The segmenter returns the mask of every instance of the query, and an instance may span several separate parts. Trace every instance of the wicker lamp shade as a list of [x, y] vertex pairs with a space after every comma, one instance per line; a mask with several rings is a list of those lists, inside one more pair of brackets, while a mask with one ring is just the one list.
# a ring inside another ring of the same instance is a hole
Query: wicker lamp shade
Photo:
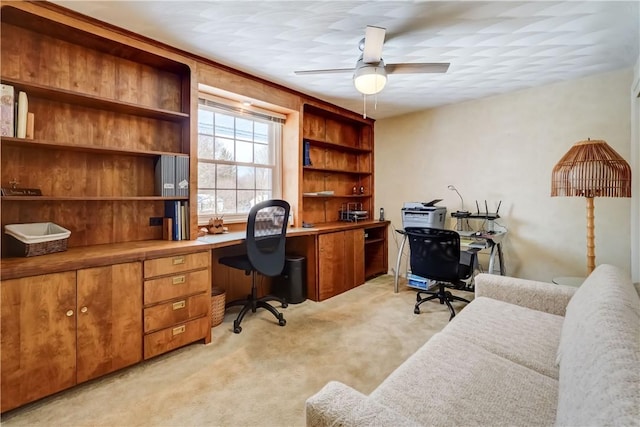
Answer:
[[552, 181], [551, 196], [576, 196], [585, 197], [587, 201], [587, 274], [591, 273], [595, 267], [594, 211], [593, 197], [631, 197], [631, 169], [628, 163], [612, 148], [603, 140], [588, 140], [575, 143], [554, 167], [552, 173]]
[[631, 169], [627, 162], [612, 148], [604, 140], [586, 140], [574, 144], [555, 166], [552, 173], [552, 181], [551, 196], [613, 197], [631, 197]]

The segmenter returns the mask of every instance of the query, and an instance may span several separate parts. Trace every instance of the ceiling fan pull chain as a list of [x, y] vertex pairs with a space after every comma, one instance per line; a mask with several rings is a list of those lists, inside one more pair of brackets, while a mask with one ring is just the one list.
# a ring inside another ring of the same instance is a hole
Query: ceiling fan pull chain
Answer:
[[367, 118], [366, 113], [366, 94], [363, 94], [363, 118], [365, 119]]

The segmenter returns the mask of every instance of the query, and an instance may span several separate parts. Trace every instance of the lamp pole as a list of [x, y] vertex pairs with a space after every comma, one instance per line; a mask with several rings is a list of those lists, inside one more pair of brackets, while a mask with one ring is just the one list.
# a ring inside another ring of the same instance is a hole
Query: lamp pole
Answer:
[[594, 220], [594, 197], [586, 197], [587, 205], [587, 212], [586, 216], [587, 224], [587, 276], [594, 270], [595, 266], [595, 257]]

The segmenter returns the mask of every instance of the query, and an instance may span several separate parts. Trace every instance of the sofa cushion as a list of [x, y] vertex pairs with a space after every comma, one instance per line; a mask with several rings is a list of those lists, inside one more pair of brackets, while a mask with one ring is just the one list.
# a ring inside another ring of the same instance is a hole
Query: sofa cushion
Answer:
[[381, 426], [408, 427], [420, 427], [420, 424], [376, 402], [365, 395], [342, 383], [335, 381], [329, 381], [319, 392], [307, 399], [306, 404], [306, 427], [339, 426], [343, 427], [358, 426], [366, 426], [370, 427]]
[[528, 425], [549, 425], [553, 423], [556, 412], [558, 381], [501, 357], [454, 335], [439, 332], [390, 375], [369, 397], [375, 401], [425, 425], [449, 426], [458, 425]]
[[637, 425], [640, 418], [640, 300], [629, 278], [618, 268], [608, 265], [601, 265], [590, 275], [576, 292], [567, 307], [558, 350], [559, 370], [559, 393], [557, 425]]
[[558, 380], [558, 368], [555, 362], [564, 317], [531, 309], [485, 297], [478, 297], [463, 309], [448, 325], [442, 332], [448, 334], [453, 334], [462, 339], [479, 346], [491, 352]]

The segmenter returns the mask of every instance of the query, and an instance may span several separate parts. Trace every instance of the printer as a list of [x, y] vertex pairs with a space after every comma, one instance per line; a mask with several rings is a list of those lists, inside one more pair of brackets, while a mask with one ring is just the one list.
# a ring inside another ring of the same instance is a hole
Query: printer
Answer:
[[444, 224], [446, 216], [446, 207], [434, 206], [437, 203], [443, 200], [441, 199], [436, 199], [426, 203], [422, 202], [405, 202], [401, 210], [402, 214], [402, 218], [403, 228], [413, 227], [430, 228], [444, 229]]

